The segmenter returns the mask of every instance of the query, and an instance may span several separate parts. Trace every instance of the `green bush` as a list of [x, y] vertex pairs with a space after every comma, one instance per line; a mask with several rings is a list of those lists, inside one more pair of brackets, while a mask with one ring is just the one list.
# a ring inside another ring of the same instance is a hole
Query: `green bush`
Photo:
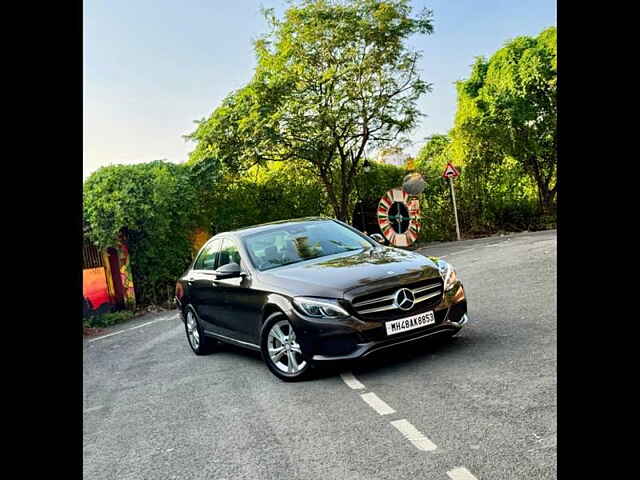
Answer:
[[[458, 166], [461, 174], [454, 182], [460, 227], [463, 237], [495, 233], [499, 231], [517, 231], [547, 228], [555, 224], [552, 218], [544, 219], [541, 215], [536, 195], [536, 186], [530, 177], [525, 174], [521, 165], [513, 159], [508, 157], [500, 161], [488, 162], [483, 159], [468, 159], [464, 166]], [[423, 218], [423, 226], [419, 241], [423, 242], [451, 240], [455, 240], [455, 221], [449, 181], [440, 177], [451, 154], [452, 145], [447, 136], [437, 135], [433, 141], [425, 146], [418, 156], [416, 163], [427, 184], [421, 198], [421, 206]]]
[[331, 210], [328, 204], [324, 191], [315, 177], [301, 165], [293, 164], [273, 164], [266, 168], [254, 168], [240, 178], [227, 177], [224, 183], [225, 187], [217, 190], [208, 200], [206, 209], [210, 223], [209, 230], [214, 233], [226, 231], [257, 224], [280, 220], [325, 214], [329, 215]]
[[116, 165], [101, 168], [92, 174], [84, 183], [84, 220], [90, 226], [89, 238], [102, 248], [115, 245], [120, 235], [124, 236], [128, 245], [137, 302], [141, 305], [163, 303], [172, 297], [176, 279], [187, 267], [191, 258], [191, 235], [198, 223], [201, 206], [189, 167], [161, 161], [132, 165]]
[[[271, 221], [318, 215], [332, 216], [332, 211], [321, 183], [302, 163], [279, 163], [251, 169], [242, 176], [235, 176], [213, 164], [202, 170], [197, 164], [185, 165], [156, 161], [144, 164], [103, 167], [90, 176], [84, 184], [84, 219], [90, 228], [89, 237], [102, 248], [115, 245], [120, 235], [124, 235], [128, 244], [137, 302], [139, 306], [164, 304], [173, 297], [176, 280], [193, 260], [192, 235], [199, 227], [212, 234]], [[514, 161], [506, 160], [496, 166], [470, 162], [463, 168], [461, 177], [455, 181], [459, 217], [463, 236], [497, 232], [501, 230], [517, 231], [549, 228], [555, 226], [555, 217], [540, 217], [537, 206], [535, 186]], [[455, 227], [449, 183], [441, 177], [444, 156], [433, 155], [416, 163], [426, 182], [426, 188], [420, 198], [423, 220], [419, 243], [455, 239]], [[372, 162], [370, 171], [357, 176], [353, 201], [363, 197], [368, 208], [367, 215], [375, 224], [375, 211], [379, 198], [389, 189], [400, 186], [406, 173], [404, 169]], [[93, 323], [108, 322], [103, 319], [93, 319]]]
[[84, 183], [84, 219], [90, 229], [89, 238], [101, 248], [115, 245], [120, 235], [124, 235], [128, 245], [137, 302], [139, 306], [164, 304], [173, 297], [176, 280], [190, 264], [193, 256], [192, 235], [198, 227], [213, 234], [238, 228], [271, 221], [330, 213], [325, 195], [316, 178], [294, 163], [251, 170], [241, 177], [234, 177], [230, 173], [213, 169], [199, 170], [197, 165], [179, 165], [162, 161], [134, 165], [116, 165], [102, 168], [93, 173]]
[[102, 328], [107, 327], [121, 323], [133, 318], [134, 314], [133, 312], [126, 310], [116, 312], [100, 314], [98, 315], [86, 317], [83, 320], [84, 327], [93, 328]]
[[405, 169], [392, 165], [388, 165], [375, 162], [370, 162], [370, 168], [369, 172], [363, 173], [356, 178], [357, 194], [362, 198], [368, 201], [373, 200], [377, 201], [390, 189], [401, 186], [404, 177], [407, 173]]

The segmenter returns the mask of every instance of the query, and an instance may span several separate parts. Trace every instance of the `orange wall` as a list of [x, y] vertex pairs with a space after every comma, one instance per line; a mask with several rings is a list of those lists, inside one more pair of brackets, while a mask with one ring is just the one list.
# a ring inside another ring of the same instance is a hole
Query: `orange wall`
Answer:
[[91, 305], [94, 310], [98, 309], [102, 304], [110, 302], [110, 298], [107, 283], [105, 271], [104, 267], [97, 267], [99, 268], [83, 269], [83, 296], [91, 302]]

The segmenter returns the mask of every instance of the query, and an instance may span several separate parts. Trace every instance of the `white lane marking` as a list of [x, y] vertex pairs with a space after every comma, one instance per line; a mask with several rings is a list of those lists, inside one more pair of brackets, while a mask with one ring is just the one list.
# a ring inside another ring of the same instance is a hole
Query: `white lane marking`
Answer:
[[358, 380], [356, 378], [352, 373], [353, 372], [345, 372], [340, 375], [346, 385], [353, 389], [357, 390], [358, 389], [365, 389], [366, 387]]
[[467, 252], [472, 251], [476, 249], [476, 247], [470, 247], [472, 248], [463, 249], [458, 251], [452, 252], [451, 251], [450, 255], [455, 255]]
[[379, 414], [384, 415], [388, 414], [395, 413], [395, 410], [382, 400], [373, 392], [370, 392], [365, 394], [361, 394], [361, 398]]
[[424, 451], [432, 451], [438, 447], [429, 439], [414, 427], [410, 422], [405, 419], [389, 422], [398, 430], [418, 449]]
[[447, 472], [447, 475], [453, 480], [479, 480], [464, 467], [457, 467]]
[[507, 239], [505, 240], [499, 241], [496, 243], [489, 244], [484, 246], [484, 248], [499, 247], [506, 246], [508, 245], [504, 245], [511, 239]]
[[103, 405], [98, 405], [84, 410], [84, 413], [87, 413], [98, 410], [103, 408]]
[[177, 318], [177, 315], [171, 317], [158, 319], [141, 324], [137, 326], [111, 333], [103, 336], [88, 340], [88, 344], [89, 343], [123, 333], [143, 327], [157, 322], [171, 320]]

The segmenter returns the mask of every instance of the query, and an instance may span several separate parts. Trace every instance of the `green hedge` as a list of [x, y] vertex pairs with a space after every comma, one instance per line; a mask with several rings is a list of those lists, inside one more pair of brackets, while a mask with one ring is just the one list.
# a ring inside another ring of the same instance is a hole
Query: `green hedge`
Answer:
[[207, 210], [210, 223], [207, 230], [216, 233], [262, 223], [286, 219], [325, 214], [330, 215], [331, 210], [324, 191], [315, 177], [300, 165], [293, 163], [291, 164], [274, 164], [267, 168], [255, 168], [238, 178], [228, 176], [223, 180], [224, 188], [218, 188], [209, 199]]
[[85, 317], [83, 320], [83, 326], [90, 328], [102, 328], [107, 327], [121, 323], [133, 318], [134, 314], [133, 312], [125, 310], [123, 311], [108, 313], [92, 316]]
[[[172, 299], [176, 280], [192, 261], [192, 233], [200, 227], [212, 234], [271, 221], [308, 216], [323, 215], [332, 216], [323, 186], [315, 176], [299, 164], [273, 164], [265, 168], [254, 168], [239, 177], [220, 170], [199, 170], [196, 165], [178, 165], [161, 160], [144, 164], [103, 167], [90, 176], [84, 184], [84, 218], [90, 229], [90, 237], [100, 248], [114, 245], [121, 232], [127, 237], [138, 305], [165, 304]], [[519, 170], [515, 162], [506, 161], [483, 171], [469, 166], [455, 182], [459, 214], [463, 236], [507, 230], [512, 231], [546, 228], [554, 225], [554, 218], [540, 218], [536, 204], [534, 184]], [[441, 178], [441, 165], [427, 163], [418, 167], [428, 184], [420, 198], [424, 224], [418, 241], [425, 242], [455, 239], [455, 225], [448, 182]], [[369, 217], [374, 217], [378, 200], [388, 189], [400, 186], [407, 171], [394, 166], [372, 163], [370, 171], [359, 175], [354, 195], [363, 199], [370, 210]]]
[[[523, 173], [519, 164], [511, 159], [505, 159], [502, 163], [480, 167], [472, 164], [465, 167], [459, 167], [461, 174], [454, 182], [460, 227], [464, 237], [495, 233], [501, 231], [536, 230], [555, 227], [555, 218], [542, 217], [536, 196], [536, 188], [532, 180]], [[449, 182], [440, 176], [444, 168], [443, 164], [420, 168], [427, 185], [421, 199], [423, 226], [419, 241], [423, 242], [452, 240], [456, 238], [454, 213]]]
[[101, 168], [92, 174], [84, 183], [84, 221], [90, 227], [89, 238], [102, 248], [114, 245], [122, 232], [128, 243], [137, 303], [141, 306], [152, 304], [161, 305], [169, 303], [173, 297], [176, 280], [192, 261], [192, 234], [199, 227], [213, 234], [251, 225], [278, 220], [331, 213], [324, 192], [314, 177], [295, 164], [275, 165], [270, 168], [254, 169], [239, 178], [220, 172], [201, 173], [191, 165], [178, 165], [168, 162], [156, 161], [137, 165], [116, 165]]
[[139, 305], [166, 303], [173, 295], [176, 279], [189, 265], [191, 253], [191, 234], [198, 223], [200, 211], [197, 192], [192, 182], [189, 168], [164, 161], [156, 161], [151, 163], [132, 165], [116, 165], [101, 168], [89, 177], [84, 184], [84, 221], [90, 227], [89, 238], [102, 248], [115, 245], [121, 232], [125, 236], [128, 244], [136, 297]]

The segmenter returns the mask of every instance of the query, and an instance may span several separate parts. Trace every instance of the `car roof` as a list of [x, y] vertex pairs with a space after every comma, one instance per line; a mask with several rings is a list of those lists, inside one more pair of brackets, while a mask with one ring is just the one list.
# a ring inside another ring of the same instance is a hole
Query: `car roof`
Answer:
[[223, 232], [221, 232], [212, 238], [216, 238], [231, 234], [239, 237], [243, 237], [254, 233], [266, 231], [293, 224], [314, 221], [333, 221], [333, 219], [328, 217], [314, 216], [316, 217], [305, 217], [294, 219], [283, 220], [250, 226], [245, 227], [234, 230]]

